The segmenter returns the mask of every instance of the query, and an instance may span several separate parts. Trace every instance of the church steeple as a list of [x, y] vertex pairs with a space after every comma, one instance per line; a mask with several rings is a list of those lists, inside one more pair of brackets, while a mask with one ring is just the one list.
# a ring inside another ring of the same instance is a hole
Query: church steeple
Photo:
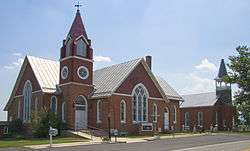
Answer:
[[88, 40], [87, 32], [86, 32], [84, 24], [81, 17], [80, 10], [78, 9], [76, 13], [76, 15], [74, 19], [73, 23], [68, 34], [68, 37], [69, 35], [72, 39], [76, 40], [75, 39], [81, 36], [84, 36], [85, 39]]
[[227, 72], [225, 64], [224, 59], [221, 59], [221, 61], [219, 71], [217, 77], [215, 78], [216, 86], [216, 94], [219, 99], [220, 97], [222, 101], [227, 104], [231, 105], [232, 103], [231, 89], [231, 85], [230, 83], [226, 83], [223, 78], [228, 75]]
[[227, 72], [226, 67], [224, 61], [224, 59], [221, 59], [221, 61], [219, 71], [217, 78], [224, 78], [222, 77], [227, 76]]

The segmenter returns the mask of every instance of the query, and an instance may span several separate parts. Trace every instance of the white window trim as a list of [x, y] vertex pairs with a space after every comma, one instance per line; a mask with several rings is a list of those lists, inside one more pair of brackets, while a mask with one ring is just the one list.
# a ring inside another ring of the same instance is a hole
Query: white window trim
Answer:
[[[189, 126], [190, 122], [190, 117], [189, 112], [185, 112], [184, 115], [184, 125], [185, 127], [189, 127], [190, 125]], [[188, 115], [188, 116], [187, 117], [187, 115]]]
[[21, 100], [18, 100], [18, 109], [17, 113], [18, 111], [17, 116], [19, 120], [21, 117]]
[[65, 119], [65, 102], [63, 102], [62, 105], [62, 116], [61, 114], [62, 118], [62, 122], [66, 122]]
[[[133, 124], [142, 123], [148, 122], [148, 101], [149, 95], [148, 91], [145, 86], [141, 83], [137, 84], [133, 89], [132, 94], [132, 119], [133, 117], [134, 119], [133, 115], [134, 117], [133, 112], [134, 112], [133, 109], [133, 104], [134, 94], [136, 93], [135, 90], [140, 86], [144, 89], [146, 97], [146, 121], [143, 121], [143, 113], [142, 114], [142, 121], [138, 121], [138, 99], [136, 100], [137, 104], [136, 102], [136, 109], [137, 107], [136, 112], [137, 116], [136, 117], [136, 121], [133, 119]], [[143, 105], [143, 101], [142, 99], [142, 103]], [[143, 110], [141, 111], [143, 112]]]
[[[88, 68], [84, 66], [80, 66], [77, 71], [78, 77], [83, 80], [87, 79], [89, 76], [89, 72]], [[80, 70], [81, 69], [85, 69], [87, 71], [87, 75], [84, 77], [81, 76], [79, 72]]]
[[[29, 123], [31, 119], [31, 107], [32, 95], [32, 84], [30, 80], [27, 80], [25, 83], [23, 90], [23, 122], [25, 123]], [[26, 90], [28, 85], [30, 86], [30, 92], [31, 90], [30, 94], [31, 96], [27, 96], [25, 95], [25, 91], [27, 94], [28, 90]], [[28, 103], [28, 107], [27, 110], [28, 108], [28, 112], [27, 114], [26, 107], [27, 106], [26, 103]], [[27, 97], [28, 101], [29, 102], [24, 101], [26, 100], [25, 97], [25, 96]]]
[[4, 126], [3, 134], [8, 134], [8, 126]]
[[[80, 39], [79, 39], [75, 42], [76, 46], [76, 55], [79, 56], [86, 57], [87, 55], [87, 46], [85, 42], [81, 37]], [[80, 43], [81, 41], [84, 45], [85, 49], [86, 50], [81, 50], [80, 52], [84, 53], [84, 51], [85, 51], [85, 54], [80, 54], [78, 48], [79, 41]]]
[[[63, 66], [62, 70], [61, 71], [61, 76], [63, 80], [67, 79], [69, 72], [69, 70], [67, 66]], [[63, 71], [66, 70], [67, 70], [67, 75], [65, 76], [63, 75]]]
[[[153, 105], [153, 122], [156, 123], [157, 123], [158, 119], [158, 108], [155, 102]], [[154, 111], [155, 109], [155, 113]]]
[[101, 123], [102, 121], [101, 120], [101, 116], [100, 118], [101, 112], [100, 114], [101, 110], [100, 112], [100, 106], [101, 100], [99, 100], [97, 101], [96, 112], [96, 119], [97, 123]]
[[56, 104], [55, 107], [56, 107], [55, 110], [55, 114], [57, 114], [57, 109], [58, 101], [56, 96], [52, 96], [50, 102], [50, 108], [52, 112], [52, 101], [54, 97], [55, 99]]
[[203, 112], [198, 112], [197, 115], [197, 125], [199, 126], [203, 126], [203, 121], [204, 123], [203, 116]]
[[[126, 103], [123, 99], [120, 104], [120, 119], [121, 123], [126, 123]], [[122, 113], [121, 115], [122, 111], [122, 104], [124, 104], [124, 116], [122, 121]]]
[[177, 108], [178, 107], [174, 106], [174, 119], [173, 123], [176, 124], [177, 124]]
[[[67, 38], [66, 44], [64, 45], [66, 45], [65, 48], [65, 57], [69, 57], [71, 55], [70, 51], [71, 53], [71, 46], [72, 44], [73, 42], [70, 36]], [[69, 47], [69, 49], [67, 48]], [[69, 45], [70, 45], [70, 46], [69, 46]]]

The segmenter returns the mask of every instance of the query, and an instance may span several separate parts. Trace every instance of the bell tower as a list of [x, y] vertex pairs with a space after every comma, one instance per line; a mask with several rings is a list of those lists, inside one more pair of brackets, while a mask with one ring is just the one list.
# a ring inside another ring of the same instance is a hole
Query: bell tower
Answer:
[[229, 105], [232, 105], [232, 99], [231, 84], [229, 83], [224, 82], [223, 77], [228, 75], [227, 72], [225, 64], [224, 59], [222, 59], [220, 65], [219, 72], [216, 78], [215, 77], [216, 89], [216, 96], [220, 98], [221, 98], [221, 100], [225, 103]]
[[64, 117], [68, 128], [73, 129], [83, 129], [87, 127], [88, 123], [88, 100], [94, 89], [93, 82], [93, 50], [91, 46], [91, 41], [88, 37], [84, 24], [83, 20], [82, 20], [79, 8], [80, 5], [78, 3], [77, 8], [78, 8], [75, 17], [68, 34], [63, 41], [60, 53], [61, 53], [60, 58], [60, 77], [59, 86], [61, 90], [61, 96], [62, 96], [61, 100], [65, 105], [65, 113]]
[[63, 40], [63, 44], [61, 49], [60, 68], [60, 84], [64, 84], [72, 82], [77, 83], [92, 85], [93, 77], [93, 50], [91, 46], [91, 41], [88, 37], [85, 28], [80, 14], [80, 10], [78, 8], [75, 18], [68, 34], [65, 40]]

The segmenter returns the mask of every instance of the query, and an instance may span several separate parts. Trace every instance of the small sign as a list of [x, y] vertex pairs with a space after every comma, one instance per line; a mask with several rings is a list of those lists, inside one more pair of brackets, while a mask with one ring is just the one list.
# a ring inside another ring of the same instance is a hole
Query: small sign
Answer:
[[142, 123], [142, 131], [153, 131], [153, 124], [151, 123]]
[[116, 129], [112, 132], [114, 132], [114, 136], [118, 136], [118, 130]]
[[49, 135], [55, 136], [58, 135], [58, 130], [54, 128], [50, 128], [49, 133]]

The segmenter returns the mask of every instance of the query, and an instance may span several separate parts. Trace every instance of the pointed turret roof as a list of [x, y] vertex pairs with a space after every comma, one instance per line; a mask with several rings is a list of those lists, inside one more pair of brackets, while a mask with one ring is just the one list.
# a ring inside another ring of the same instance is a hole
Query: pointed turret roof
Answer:
[[68, 34], [69, 36], [70, 34], [71, 38], [75, 39], [82, 35], [87, 39], [88, 39], [88, 38], [83, 22], [81, 17], [80, 12], [78, 9], [75, 17], [75, 18]]
[[220, 65], [219, 72], [217, 78], [222, 78], [227, 75], [226, 65], [225, 67], [224, 59], [222, 59]]

